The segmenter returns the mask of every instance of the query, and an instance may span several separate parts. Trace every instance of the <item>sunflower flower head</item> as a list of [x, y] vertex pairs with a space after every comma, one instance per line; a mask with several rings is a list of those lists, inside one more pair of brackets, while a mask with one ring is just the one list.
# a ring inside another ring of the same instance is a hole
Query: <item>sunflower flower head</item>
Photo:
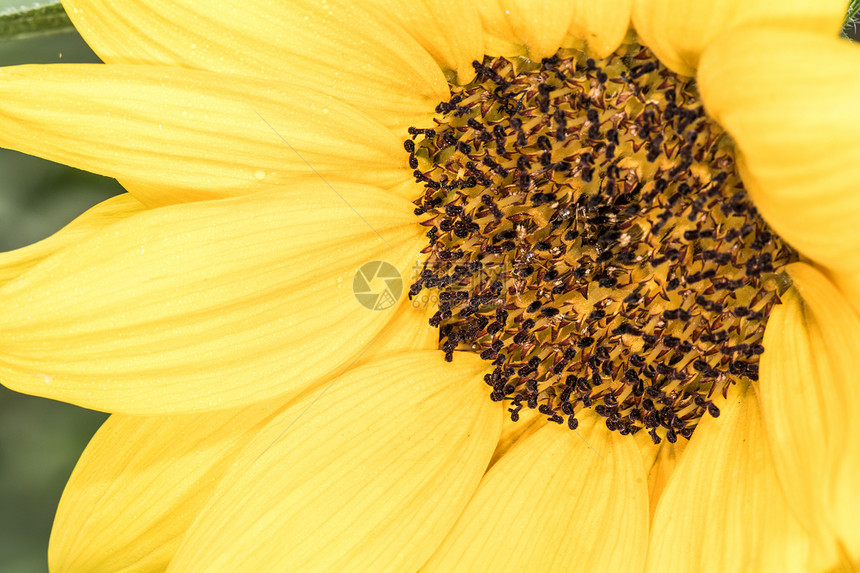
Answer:
[[111, 412], [71, 476], [55, 520], [48, 561], [58, 571], [696, 571], [826, 571], [860, 564], [860, 441], [860, 304], [860, 197], [857, 193], [860, 51], [836, 37], [846, 9], [843, 1], [567, 0], [254, 0], [248, 3], [146, 0], [122, 6], [102, 0], [67, 0], [69, 16], [106, 64], [0, 69], [0, 144], [116, 178], [130, 192], [96, 207], [50, 240], [0, 257], [0, 377], [10, 388]]

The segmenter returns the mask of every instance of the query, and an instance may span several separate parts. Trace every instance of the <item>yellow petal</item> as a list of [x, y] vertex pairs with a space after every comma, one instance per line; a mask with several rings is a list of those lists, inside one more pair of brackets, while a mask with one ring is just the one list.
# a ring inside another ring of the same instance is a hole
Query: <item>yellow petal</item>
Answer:
[[88, 210], [52, 236], [29, 246], [0, 254], [0, 286], [17, 277], [34, 266], [47, 257], [68, 246], [73, 245], [96, 233], [111, 224], [145, 211], [145, 207], [127, 193], [106, 200]]
[[761, 359], [761, 374], [760, 393], [762, 408], [778, 476], [789, 504], [804, 526], [821, 544], [818, 552], [825, 563], [834, 559], [836, 554], [835, 539], [829, 535], [822, 506], [822, 480], [817, 477], [826, 462], [829, 433], [825, 426], [830, 416], [826, 411], [821, 394], [833, 389], [827, 380], [820, 379], [815, 371], [809, 340], [809, 330], [801, 300], [794, 288], [783, 295], [783, 304], [773, 309], [768, 321], [764, 342], [767, 350]]
[[787, 268], [796, 288], [786, 293], [784, 304], [774, 309], [768, 323], [764, 341], [766, 352], [762, 357], [760, 395], [779, 477], [794, 510], [822, 544], [817, 555], [826, 567], [836, 560], [842, 545], [855, 560], [860, 559], [860, 530], [857, 526], [857, 516], [860, 511], [860, 494], [856, 487], [856, 476], [860, 470], [860, 446], [855, 438], [860, 428], [860, 390], [857, 385], [857, 373], [860, 369], [860, 319], [847, 308], [847, 301], [826, 277], [809, 265], [795, 264]]
[[548, 423], [546, 417], [535, 409], [525, 408], [519, 412], [519, 420], [515, 422], [510, 419], [509, 413], [506, 413], [503, 423], [500, 438], [492, 457], [490, 464], [491, 467], [510, 451], [514, 444], [523, 439], [531, 435], [544, 425]]
[[663, 447], [663, 444], [668, 443], [664, 440], [661, 444], [655, 444], [650, 436], [647, 432], [640, 431], [630, 436], [635, 441], [640, 453], [641, 460], [645, 469], [646, 473], [650, 471]]
[[266, 402], [249, 407], [213, 413], [139, 417], [112, 415], [95, 435], [81, 457], [63, 493], [54, 522], [48, 557], [51, 572], [102, 571], [146, 572], [164, 570], [178, 548], [185, 533], [211, 496], [219, 480], [231, 466], [237, 454], [258, 432], [263, 423], [284, 409], [281, 402]]
[[656, 455], [648, 471], [648, 477], [650, 508], [650, 515], [653, 521], [660, 499], [686, 448], [688, 441], [680, 440], [674, 444], [664, 441], [656, 447]]
[[648, 481], [650, 519], [653, 519], [659, 500], [688, 443], [684, 438], [673, 444], [664, 439], [660, 444], [655, 444], [647, 432], [640, 431], [632, 436], [638, 447], [641, 459]]
[[520, 40], [525, 46], [531, 59], [539, 61], [543, 58], [552, 56], [562, 45], [564, 38], [571, 26], [576, 4], [568, 0], [501, 0], [501, 4], [505, 9], [511, 26]]
[[855, 269], [841, 269], [837, 271], [828, 270], [827, 275], [833, 282], [845, 297], [846, 301], [854, 310], [860, 316], [860, 268]]
[[118, 179], [132, 194], [148, 206], [245, 194], [300, 180], [319, 177], [388, 186], [412, 177], [401, 142], [392, 131], [339, 100], [285, 83], [174, 68], [148, 66], [60, 65], [7, 67], [0, 70], [0, 145]]
[[505, 572], [574, 570], [581, 571], [642, 571], [648, 532], [647, 484], [641, 464], [630, 462], [640, 456], [631, 438], [607, 431], [593, 413], [578, 415], [581, 422], [580, 429], [574, 432], [556, 424], [546, 424], [529, 436], [517, 442], [489, 471], [452, 531], [422, 571], [427, 572], [482, 571]]
[[[425, 294], [414, 297], [411, 301], [407, 301], [398, 307], [394, 315], [383, 331], [372, 341], [356, 363], [358, 365], [387, 357], [395, 353], [411, 350], [439, 350], [439, 328], [430, 326], [429, 321], [439, 307], [436, 303], [426, 301], [429, 296]], [[411, 281], [407, 279], [404, 283], [404, 290], [407, 294]]]
[[574, 5], [573, 18], [568, 32], [576, 38], [585, 42], [588, 53], [597, 58], [603, 58], [608, 56], [618, 48], [628, 31], [633, 4], [633, 0], [573, 0], [569, 3]]
[[735, 571], [778, 572], [805, 571], [809, 548], [808, 539], [789, 510], [779, 487], [758, 404], [752, 389], [733, 388], [728, 400], [718, 401], [721, 413], [718, 418], [706, 417], [697, 427], [659, 502], [652, 525], [646, 572], [659, 571], [695, 571], [700, 573]]
[[506, 0], [474, 0], [473, 4], [477, 7], [481, 20], [484, 33], [485, 54], [492, 56], [501, 56], [510, 57], [526, 55], [526, 50], [521, 44], [516, 32], [513, 28], [506, 12], [509, 12], [505, 6]]
[[[745, 26], [777, 26], [815, 32], [821, 35], [836, 38], [846, 14], [846, 0], [635, 0], [633, 11], [633, 22], [637, 33], [645, 45], [649, 47], [665, 65], [679, 74], [692, 76], [699, 65], [699, 60], [709, 45], [727, 31]], [[773, 48], [780, 49], [787, 46], [780, 45]]]
[[89, 408], [126, 413], [167, 413], [231, 407], [299, 391], [323, 377], [341, 372], [387, 324], [394, 309], [376, 312], [361, 305], [353, 292], [353, 280], [360, 266], [375, 259], [389, 261], [405, 277], [424, 241], [420, 227], [412, 223], [411, 205], [368, 186], [342, 185], [335, 191], [321, 184], [291, 187], [234, 199], [177, 205], [149, 211], [127, 219], [51, 257], [0, 290], [0, 380], [14, 390], [75, 403]]
[[[413, 176], [409, 178], [409, 179], [390, 187], [385, 188], [392, 194], [411, 202], [424, 195], [425, 189], [422, 184], [416, 182]], [[404, 140], [410, 136], [404, 131]], [[432, 122], [419, 124], [422, 125], [432, 125]]]
[[733, 136], [741, 153], [744, 181], [759, 210], [776, 231], [805, 255], [836, 270], [860, 269], [860, 235], [857, 230], [860, 219], [860, 198], [856, 183], [860, 173], [860, 147], [856, 135], [860, 129], [860, 115], [856, 103], [860, 97], [860, 75], [852, 72], [860, 67], [860, 47], [845, 41], [814, 34], [773, 30], [739, 30], [725, 36], [705, 53], [699, 75], [701, 93], [708, 110]]
[[475, 76], [475, 71], [471, 63], [475, 60], [481, 61], [484, 54], [481, 22], [477, 9], [473, 4], [456, 0], [372, 0], [367, 3], [375, 9], [391, 17], [411, 35], [439, 63], [442, 68], [453, 72], [457, 83], [466, 84]]
[[274, 418], [242, 453], [193, 527], [168, 570], [175, 571], [415, 571], [443, 538], [477, 486], [500, 433], [502, 405], [492, 402], [480, 377], [488, 364], [471, 354], [459, 355], [448, 365], [438, 350], [401, 354], [357, 368], [333, 381], [324, 391], [311, 396]]
[[293, 86], [315, 89], [334, 96], [371, 114], [381, 121], [398, 121], [424, 111], [431, 111], [439, 101], [449, 97], [444, 77], [428, 53], [394, 22], [362, 3], [334, 0], [324, 3], [309, 0], [284, 2], [276, 0], [227, 1], [212, 3], [189, 0], [145, 0], [121, 5], [109, 0], [68, 0], [63, 4], [77, 29], [106, 63], [160, 64], [255, 76], [268, 80], [284, 81]]

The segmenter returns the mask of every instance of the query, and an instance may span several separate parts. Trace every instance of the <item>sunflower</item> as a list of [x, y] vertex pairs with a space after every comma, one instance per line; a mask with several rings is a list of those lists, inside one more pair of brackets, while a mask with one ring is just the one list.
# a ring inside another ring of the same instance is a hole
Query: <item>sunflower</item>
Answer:
[[48, 552], [51, 571], [239, 570], [542, 571], [822, 571], [860, 566], [859, 427], [860, 313], [857, 257], [857, 47], [837, 39], [845, 2], [622, 0], [600, 3], [565, 0], [249, 2], [144, 1], [120, 6], [101, 0], [69, 0], [64, 7], [104, 65], [21, 66], [0, 70], [0, 145], [116, 178], [129, 192], [94, 207], [51, 238], [0, 257], [0, 379], [14, 390], [113, 413], [80, 459], [61, 499]]

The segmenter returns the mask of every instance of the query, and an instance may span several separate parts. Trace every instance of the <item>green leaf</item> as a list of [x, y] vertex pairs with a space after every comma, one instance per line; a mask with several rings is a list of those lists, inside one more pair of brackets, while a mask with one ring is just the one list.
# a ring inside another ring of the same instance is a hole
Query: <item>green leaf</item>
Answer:
[[74, 29], [71, 22], [59, 1], [51, 0], [34, 1], [26, 5], [21, 5], [21, 0], [0, 0], [0, 42], [24, 37], [54, 33]]

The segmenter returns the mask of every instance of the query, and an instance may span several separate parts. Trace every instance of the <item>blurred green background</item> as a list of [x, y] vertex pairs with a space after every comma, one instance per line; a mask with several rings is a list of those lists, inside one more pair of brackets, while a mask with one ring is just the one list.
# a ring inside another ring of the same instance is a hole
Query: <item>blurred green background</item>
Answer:
[[[0, 386], [0, 573], [39, 573], [47, 571], [46, 551], [53, 517], [65, 483], [88, 440], [107, 416], [65, 404], [15, 393]], [[0, 252], [26, 245], [48, 236], [97, 202], [123, 191], [115, 181], [10, 151], [0, 149]], [[26, 63], [95, 62], [100, 61], [75, 32], [64, 32], [0, 42], [0, 65], [6, 66]]]

